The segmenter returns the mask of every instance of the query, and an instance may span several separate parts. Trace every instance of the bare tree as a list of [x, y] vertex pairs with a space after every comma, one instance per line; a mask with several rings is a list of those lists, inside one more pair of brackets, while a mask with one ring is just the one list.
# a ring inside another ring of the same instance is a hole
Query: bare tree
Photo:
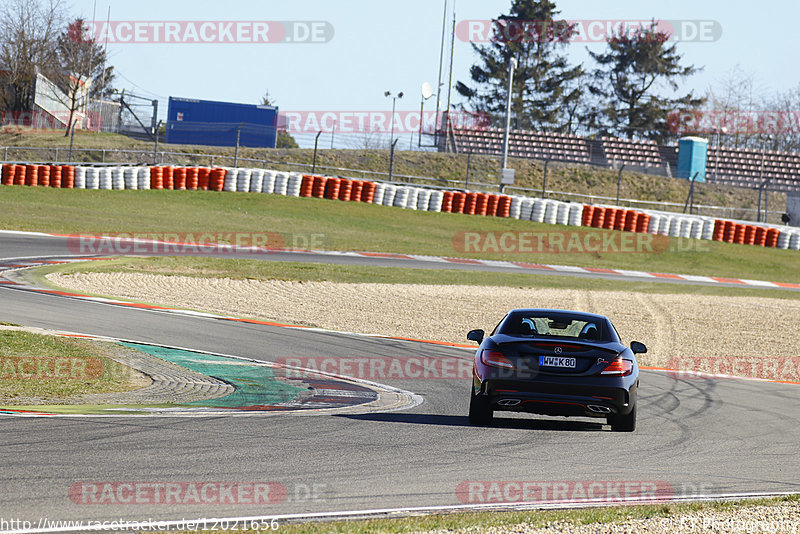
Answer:
[[61, 0], [4, 0], [0, 5], [0, 70], [4, 71], [0, 93], [0, 104], [5, 109], [11, 111], [24, 111], [32, 108], [36, 76], [37, 72], [51, 72], [57, 64], [57, 40], [59, 29], [63, 27], [64, 9]]
[[[63, 91], [64, 97], [58, 97], [67, 108], [69, 113], [65, 135], [68, 136], [73, 125], [73, 120], [77, 111], [86, 106], [90, 95], [89, 85], [95, 80], [101, 85], [101, 77], [104, 73], [105, 52], [88, 33], [84, 20], [79, 18], [68, 25], [67, 30], [58, 36], [57, 53], [58, 66], [51, 75], [59, 88]], [[110, 82], [106, 78], [105, 86]], [[100, 93], [107, 88], [101, 88]]]

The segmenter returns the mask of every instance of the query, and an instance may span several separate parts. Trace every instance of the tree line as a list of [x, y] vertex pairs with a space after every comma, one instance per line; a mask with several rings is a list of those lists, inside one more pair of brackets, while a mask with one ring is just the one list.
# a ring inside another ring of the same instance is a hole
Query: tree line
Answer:
[[[62, 93], [49, 93], [69, 110], [65, 135], [69, 134], [75, 112], [85, 106], [87, 97], [92, 100], [109, 97], [113, 92], [114, 66], [107, 66], [105, 49], [90, 35], [85, 19], [69, 17], [66, 7], [61, 0], [4, 0], [0, 9], [0, 111], [28, 111], [33, 109], [35, 84], [38, 73], [50, 80]], [[88, 83], [89, 91], [84, 90]]]
[[800, 89], [765, 97], [766, 91], [756, 88], [753, 78], [736, 69], [715, 88], [709, 88], [703, 96], [681, 91], [682, 83], [702, 69], [685, 64], [669, 34], [654, 20], [647, 27], [621, 28], [607, 38], [605, 50], [598, 52], [589, 50], [590, 64], [571, 64], [565, 49], [576, 40], [577, 25], [561, 19], [555, 3], [549, 0], [512, 0], [509, 13], [500, 15], [492, 22], [492, 38], [486, 44], [472, 43], [477, 60], [471, 68], [468, 81], [458, 81], [455, 89], [464, 99], [460, 109], [488, 117], [493, 126], [503, 126], [508, 92], [509, 63], [516, 58], [511, 91], [511, 121], [514, 128], [577, 134], [588, 136], [611, 136], [635, 139], [651, 139], [659, 143], [671, 141], [682, 135], [698, 134], [710, 138], [714, 144], [793, 150], [800, 150], [800, 113], [796, 118], [791, 110], [800, 108]]

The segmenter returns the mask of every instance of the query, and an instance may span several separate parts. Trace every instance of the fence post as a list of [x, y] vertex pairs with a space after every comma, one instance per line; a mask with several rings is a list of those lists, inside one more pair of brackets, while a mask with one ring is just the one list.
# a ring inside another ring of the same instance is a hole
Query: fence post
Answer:
[[315, 174], [317, 156], [318, 140], [322, 132], [323, 131], [320, 131], [316, 134], [315, 141], [313, 159], [312, 170], [311, 175]]
[[238, 159], [239, 148], [240, 138], [240, 130], [241, 132], [242, 123], [241, 123], [237, 126], [236, 135], [236, 142], [233, 167], [237, 167]]
[[465, 182], [465, 189], [469, 189], [469, 184], [470, 170], [471, 160], [472, 150], [470, 149], [468, 153], [467, 162], [466, 177]]
[[619, 169], [618, 178], [617, 189], [616, 204], [619, 205], [620, 199], [620, 193], [621, 185], [622, 173], [625, 166], [624, 162]]
[[546, 198], [546, 190], [547, 178], [548, 166], [551, 159], [552, 158], [546, 158], [544, 166], [543, 180], [542, 193], [542, 199]]

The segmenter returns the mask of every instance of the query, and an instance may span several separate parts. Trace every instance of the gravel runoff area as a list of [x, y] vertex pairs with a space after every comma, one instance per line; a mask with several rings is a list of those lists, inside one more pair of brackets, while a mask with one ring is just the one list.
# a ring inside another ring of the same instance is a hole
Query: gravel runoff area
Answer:
[[[626, 343], [635, 340], [645, 342], [649, 353], [640, 356], [640, 364], [652, 366], [668, 366], [683, 358], [706, 358], [709, 372], [720, 371], [715, 366], [721, 358], [773, 358], [796, 359], [800, 354], [797, 334], [800, 329], [800, 300], [777, 299], [762, 297], [729, 297], [683, 294], [650, 294], [630, 292], [470, 286], [241, 280], [132, 273], [81, 273], [66, 275], [55, 273], [47, 276], [52, 283], [74, 291], [116, 296], [167, 306], [180, 307], [292, 324], [316, 326], [338, 330], [469, 344], [465, 334], [474, 327], [490, 331], [509, 309], [527, 307], [563, 308], [599, 313], [610, 317]], [[786, 378], [800, 381], [796, 366]]]
[[[55, 273], [47, 276], [52, 283], [76, 291], [114, 296], [163, 305], [348, 331], [461, 343], [465, 343], [465, 333], [472, 328], [492, 329], [507, 310], [520, 307], [547, 307], [573, 309], [609, 315], [625, 341], [638, 340], [648, 344], [648, 354], [639, 356], [643, 365], [665, 366], [682, 357], [737, 358], [771, 357], [796, 359], [800, 351], [796, 340], [800, 325], [800, 301], [755, 297], [731, 297], [553, 289], [433, 285], [351, 284], [346, 283], [242, 280], [155, 275], [140, 273], [81, 273], [66, 275]], [[764, 533], [800, 532], [800, 504], [794, 502], [768, 506], [745, 506], [732, 511], [722, 510], [680, 513], [672, 517], [627, 520], [619, 523], [577, 525], [570, 523], [555, 523], [543, 529], [525, 524], [490, 528], [470, 528], [445, 532], [534, 533], [699, 533], [703, 532]]]

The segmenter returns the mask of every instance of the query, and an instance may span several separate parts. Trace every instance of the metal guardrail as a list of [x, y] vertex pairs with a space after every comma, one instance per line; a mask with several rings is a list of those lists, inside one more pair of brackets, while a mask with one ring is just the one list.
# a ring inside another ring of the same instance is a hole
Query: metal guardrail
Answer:
[[[80, 163], [105, 165], [133, 163], [162, 165], [167, 164], [183, 164], [217, 166], [225, 166], [225, 162], [232, 164], [235, 158], [240, 162], [248, 162], [265, 167], [309, 170], [315, 165], [296, 162], [275, 161], [264, 158], [257, 158], [220, 154], [195, 154], [183, 152], [115, 149], [74, 148], [60, 147], [27, 147], [7, 146], [2, 148], [3, 162], [25, 162], [67, 164], [74, 162], [76, 153], [99, 154], [99, 162], [94, 158]], [[632, 208], [651, 209], [664, 211], [683, 212], [684, 204], [665, 201], [652, 201], [624, 198], [609, 197], [600, 195], [573, 193], [558, 191], [544, 191], [544, 198], [579, 201], [591, 204], [598, 203], [616, 204]], [[499, 190], [499, 184], [468, 180], [456, 180], [392, 173], [393, 182], [412, 183], [436, 188], [475, 189], [494, 192]], [[755, 220], [758, 209], [694, 204], [692, 214], [713, 216], [744, 220]], [[389, 172], [327, 166], [317, 164], [316, 169], [332, 175], [354, 179], [368, 179], [380, 181], [388, 181]], [[31, 151], [44, 157], [38, 158], [9, 160], [9, 151]], [[512, 190], [532, 196], [542, 196], [542, 189], [506, 186], [506, 190]], [[771, 215], [778, 222], [783, 211], [771, 210], [767, 212], [768, 219]], [[67, 156], [68, 160], [61, 160], [60, 156]], [[118, 156], [109, 162], [109, 156]]]

